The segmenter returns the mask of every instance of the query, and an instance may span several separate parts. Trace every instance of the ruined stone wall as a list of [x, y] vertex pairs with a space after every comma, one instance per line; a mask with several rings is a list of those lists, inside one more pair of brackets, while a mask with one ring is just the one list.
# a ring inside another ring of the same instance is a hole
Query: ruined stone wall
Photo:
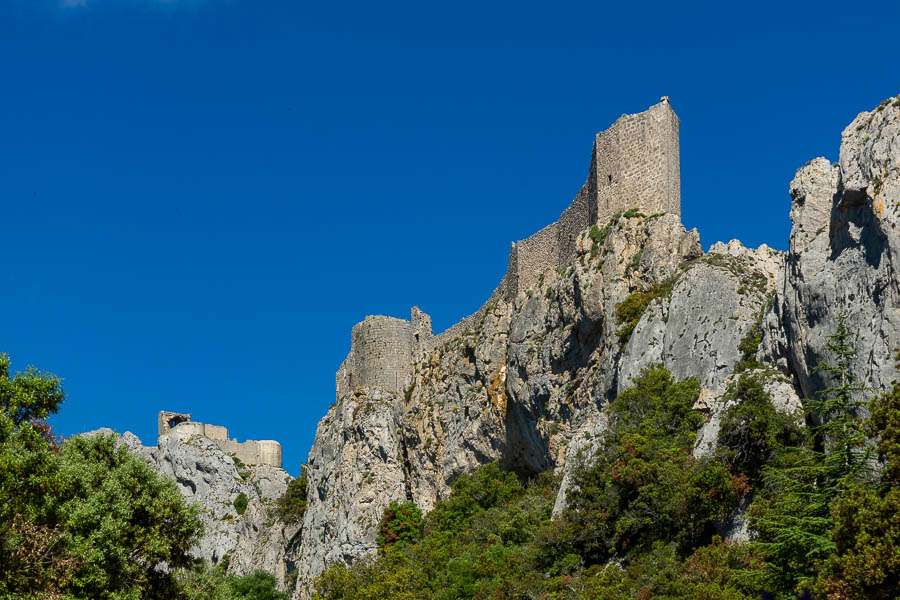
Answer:
[[560, 251], [559, 242], [560, 228], [558, 223], [553, 223], [534, 234], [528, 238], [517, 243], [518, 253], [517, 259], [518, 283], [518, 291], [523, 292], [532, 289], [539, 293], [539, 284], [542, 274], [555, 274], [560, 264]]
[[433, 335], [431, 317], [422, 311], [417, 306], [413, 306], [411, 310], [411, 322], [413, 334], [413, 345], [417, 351], [422, 349], [428, 346]]
[[350, 390], [366, 385], [375, 385], [394, 392], [402, 391], [409, 373], [414, 352], [414, 331], [410, 321], [384, 316], [369, 316], [363, 321], [354, 326], [351, 333], [351, 351], [345, 364], [346, 387]]
[[517, 243], [512, 243], [509, 256], [507, 270], [501, 281], [485, 303], [474, 313], [464, 318], [441, 333], [433, 337], [424, 350], [428, 350], [462, 335], [468, 331], [473, 331], [480, 324], [487, 309], [498, 302], [513, 302], [518, 292], [518, 247]]
[[476, 329], [482, 321], [487, 308], [500, 301], [513, 302], [518, 294], [532, 289], [537, 292], [543, 273], [545, 282], [549, 283], [575, 259], [578, 235], [593, 224], [605, 225], [615, 213], [635, 208], [647, 214], [666, 212], [680, 215], [680, 184], [678, 118], [665, 99], [644, 112], [620, 117], [611, 127], [595, 136], [587, 180], [571, 204], [556, 221], [526, 239], [512, 244], [506, 274], [483, 306], [437, 336], [432, 336], [430, 318], [414, 307], [410, 321], [388, 317], [368, 317], [353, 328], [350, 353], [335, 375], [338, 400], [362, 385], [377, 385], [391, 391], [401, 391], [410, 373], [412, 360], [418, 354]]
[[678, 119], [668, 102], [664, 101], [641, 113], [622, 116], [607, 130], [596, 135], [591, 170], [586, 188], [596, 184], [596, 205], [591, 211], [592, 223], [604, 224], [617, 212], [637, 208], [647, 214], [666, 212], [680, 215], [680, 183]]
[[177, 425], [172, 429], [191, 435], [205, 436], [205, 424], [197, 422], [185, 422]]
[[236, 439], [228, 439], [228, 428], [221, 426], [201, 423], [190, 420], [191, 415], [166, 411], [160, 411], [158, 415], [158, 429], [160, 437], [175, 430], [179, 435], [196, 436], [202, 436], [212, 441], [225, 452], [235, 455], [244, 463], [250, 465], [268, 465], [281, 468], [282, 464], [282, 452], [280, 443], [270, 440], [257, 441], [251, 440], [239, 444]]
[[190, 422], [191, 416], [189, 413], [177, 413], [169, 411], [159, 411], [158, 416], [158, 435], [160, 436], [164, 434], [177, 424], [184, 422]]
[[565, 268], [568, 262], [574, 259], [577, 249], [577, 236], [595, 222], [590, 219], [589, 200], [596, 196], [591, 192], [592, 182], [589, 180], [578, 194], [570, 206], [560, 216], [557, 229], [558, 235], [558, 260], [555, 268], [560, 270]]
[[281, 446], [278, 442], [270, 440], [263, 440], [259, 441], [251, 440], [241, 443], [236, 440], [226, 440], [212, 439], [222, 451], [235, 456], [247, 465], [258, 465], [262, 464], [281, 468], [282, 464], [282, 451]]
[[218, 441], [220, 440], [224, 441], [228, 441], [228, 429], [223, 426], [204, 424], [204, 434], [207, 438]]

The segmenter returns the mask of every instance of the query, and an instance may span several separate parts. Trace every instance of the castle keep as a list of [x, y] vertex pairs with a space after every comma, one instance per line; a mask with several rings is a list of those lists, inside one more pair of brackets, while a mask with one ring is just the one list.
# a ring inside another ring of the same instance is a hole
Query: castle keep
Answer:
[[498, 301], [513, 302], [518, 295], [536, 287], [542, 275], [552, 277], [575, 259], [578, 235], [592, 225], [602, 227], [617, 213], [635, 208], [646, 214], [671, 213], [680, 216], [680, 183], [679, 120], [664, 96], [661, 102], [638, 114], [621, 116], [610, 128], [595, 135], [587, 179], [571, 204], [556, 221], [527, 238], [511, 245], [507, 272], [486, 303], [477, 311], [437, 336], [432, 333], [430, 318], [414, 306], [410, 321], [384, 316], [370, 316], [352, 328], [350, 352], [336, 374], [337, 398], [342, 397], [363, 385], [376, 385], [395, 392], [405, 389], [413, 358], [419, 353], [462, 334], [480, 321], [487, 307]]
[[202, 436], [212, 441], [224, 452], [235, 456], [247, 465], [266, 465], [282, 468], [282, 449], [280, 443], [270, 440], [263, 440], [259, 441], [249, 440], [240, 444], [236, 439], [229, 439], [227, 428], [220, 426], [191, 421], [191, 415], [164, 411], [159, 411], [158, 416], [158, 435], [162, 436], [174, 430], [181, 434]]

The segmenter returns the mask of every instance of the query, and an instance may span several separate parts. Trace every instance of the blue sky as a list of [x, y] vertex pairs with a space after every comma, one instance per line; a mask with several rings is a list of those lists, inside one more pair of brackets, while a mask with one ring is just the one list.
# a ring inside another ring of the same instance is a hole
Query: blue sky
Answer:
[[349, 349], [351, 326], [371, 313], [407, 317], [414, 303], [432, 315], [437, 332], [478, 308], [505, 271], [509, 244], [555, 220], [585, 180], [593, 135], [625, 113], [639, 112], [668, 94], [681, 122], [683, 222], [699, 229], [704, 246], [729, 238], [786, 249], [790, 223], [787, 188], [795, 170], [816, 155], [837, 159], [841, 131], [857, 113], [900, 91], [896, 28], [900, 4], [850, 5], [843, 3], [525, 3], [521, 2], [381, 3], [220, 0], [0, 0], [0, 199], [4, 266], [0, 280], [0, 347], [19, 369], [30, 363], [64, 377], [70, 398], [51, 422], [65, 435], [103, 426], [132, 431], [152, 445], [158, 409], [192, 412], [196, 420], [226, 425], [238, 439], [277, 439], [283, 444], [285, 467], [295, 474], [308, 454], [317, 422], [334, 398], [334, 373]]

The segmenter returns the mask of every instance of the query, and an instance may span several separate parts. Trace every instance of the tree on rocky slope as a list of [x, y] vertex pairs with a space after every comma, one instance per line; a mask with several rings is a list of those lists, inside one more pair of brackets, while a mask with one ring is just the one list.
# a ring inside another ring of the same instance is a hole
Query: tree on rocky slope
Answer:
[[877, 441], [877, 451], [882, 470], [876, 486], [852, 481], [831, 506], [831, 516], [835, 524], [830, 535], [836, 550], [828, 557], [819, 578], [819, 591], [830, 600], [855, 599], [885, 600], [895, 598], [900, 585], [900, 479], [900, 383], [895, 383], [892, 390], [872, 402], [870, 418], [865, 422], [865, 433]]
[[118, 600], [174, 598], [176, 569], [193, 565], [188, 552], [201, 530], [196, 507], [187, 507], [173, 482], [155, 473], [146, 463], [115, 444], [113, 437], [71, 438], [58, 447], [40, 420], [57, 411], [65, 395], [58, 377], [32, 369], [10, 376], [8, 356], [0, 354], [0, 596], [7, 598], [82, 598]]
[[848, 499], [864, 482], [869, 469], [871, 453], [859, 414], [867, 403], [857, 398], [865, 388], [856, 384], [851, 368], [851, 359], [855, 353], [850, 343], [852, 335], [847, 328], [843, 317], [839, 317], [836, 331], [829, 339], [828, 348], [834, 356], [833, 362], [822, 362], [816, 370], [826, 373], [834, 383], [807, 405], [811, 434], [807, 444], [783, 447], [762, 471], [763, 493], [757, 496], [750, 510], [751, 527], [756, 531], [755, 548], [767, 558], [760, 582], [764, 587], [785, 594], [809, 589], [822, 565], [837, 549], [832, 533], [835, 522], [831, 511]]

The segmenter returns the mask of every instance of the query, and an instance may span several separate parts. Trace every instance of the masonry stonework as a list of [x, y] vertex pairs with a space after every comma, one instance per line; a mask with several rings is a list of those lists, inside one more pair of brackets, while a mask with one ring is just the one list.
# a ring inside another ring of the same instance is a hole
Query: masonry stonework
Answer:
[[666, 212], [680, 215], [679, 121], [668, 102], [664, 100], [642, 113], [622, 116], [608, 129], [596, 135], [593, 154], [592, 167], [586, 186], [596, 189], [596, 196], [591, 198], [591, 223], [605, 223], [617, 212], [636, 207], [647, 214]]
[[[351, 335], [351, 351], [338, 374], [338, 387], [344, 389], [345, 393], [366, 385], [375, 385], [394, 392], [402, 390], [410, 370], [415, 342], [415, 331], [411, 321], [384, 316], [370, 316], [353, 327]], [[423, 318], [414, 314], [420, 327], [420, 336], [424, 328]], [[430, 329], [430, 319], [425, 315], [428, 320], [427, 330]]]
[[195, 435], [204, 437], [214, 442], [222, 451], [235, 456], [248, 465], [267, 465], [282, 468], [282, 450], [279, 442], [271, 440], [250, 440], [241, 443], [235, 439], [228, 439], [228, 431], [226, 427], [191, 421], [191, 415], [166, 411], [160, 411], [158, 415], [158, 435], [162, 436], [174, 431], [182, 435]]
[[645, 214], [670, 213], [680, 216], [680, 177], [679, 120], [665, 96], [661, 102], [638, 114], [621, 116], [608, 129], [595, 135], [587, 179], [571, 204], [556, 221], [529, 237], [511, 245], [507, 272], [486, 303], [477, 311], [435, 337], [432, 333], [430, 317], [414, 306], [410, 321], [384, 316], [370, 316], [352, 328], [350, 352], [335, 376], [338, 400], [362, 385], [375, 385], [398, 393], [407, 386], [413, 360], [420, 353], [459, 336], [479, 323], [488, 307], [499, 301], [513, 302], [518, 295], [536, 289], [545, 278], [548, 282], [575, 259], [578, 235], [593, 225], [604, 226], [617, 213], [636, 208]]

